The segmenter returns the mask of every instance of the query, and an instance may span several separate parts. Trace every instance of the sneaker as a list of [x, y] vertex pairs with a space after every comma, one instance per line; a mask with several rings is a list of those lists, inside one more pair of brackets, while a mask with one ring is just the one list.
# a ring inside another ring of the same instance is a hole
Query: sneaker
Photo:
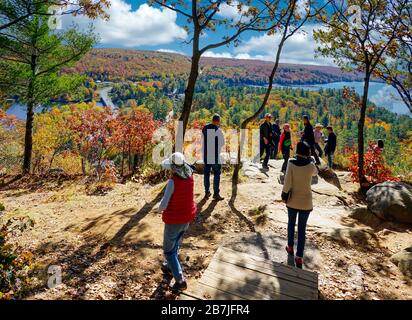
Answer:
[[293, 246], [286, 246], [285, 249], [286, 250], [288, 254], [293, 256], [294, 254]]
[[187, 283], [184, 279], [182, 282], [178, 282], [176, 281], [171, 288], [173, 293], [178, 293], [183, 291], [187, 289]]
[[303, 265], [303, 258], [299, 257], [296, 257], [295, 260], [295, 264], [297, 268], [302, 269]]
[[205, 192], [205, 196], [203, 197], [208, 198], [211, 196], [211, 192]]
[[163, 263], [161, 267], [161, 271], [162, 271], [164, 275], [170, 276], [174, 276], [173, 275], [170, 269], [167, 265], [166, 263]]
[[213, 198], [215, 201], [219, 201], [224, 200], [224, 197], [220, 196], [220, 194], [215, 194], [213, 197]]

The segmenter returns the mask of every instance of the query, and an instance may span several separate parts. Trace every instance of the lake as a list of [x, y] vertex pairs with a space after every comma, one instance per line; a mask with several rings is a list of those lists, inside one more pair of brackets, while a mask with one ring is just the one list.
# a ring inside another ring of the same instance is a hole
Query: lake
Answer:
[[[372, 102], [378, 106], [383, 107], [393, 112], [400, 114], [409, 114], [410, 112], [408, 108], [405, 104], [401, 99], [396, 89], [391, 86], [384, 83], [376, 82], [371, 82], [369, 88], [368, 99]], [[306, 85], [298, 86], [293, 87], [308, 89], [309, 90], [318, 90], [322, 88], [341, 89], [346, 86], [347, 87], [353, 87], [358, 94], [363, 95], [363, 82], [335, 82], [331, 83], [324, 84], [305, 86]]]
[[[375, 82], [371, 82], [369, 90], [369, 100], [377, 105], [399, 114], [409, 114], [410, 112], [406, 105], [401, 100], [397, 92], [393, 87], [383, 83]], [[336, 82], [332, 83], [313, 85], [304, 85], [290, 86], [293, 88], [302, 88], [306, 90], [318, 90], [322, 88], [341, 89], [346, 86], [354, 88], [358, 94], [362, 95], [363, 91], [363, 82]], [[24, 119], [26, 118], [24, 105], [14, 104], [6, 113], [14, 115], [19, 119]], [[108, 94], [111, 88], [112, 87], [105, 87], [100, 90], [100, 93], [108, 105], [112, 104]], [[101, 103], [97, 104], [101, 106]]]

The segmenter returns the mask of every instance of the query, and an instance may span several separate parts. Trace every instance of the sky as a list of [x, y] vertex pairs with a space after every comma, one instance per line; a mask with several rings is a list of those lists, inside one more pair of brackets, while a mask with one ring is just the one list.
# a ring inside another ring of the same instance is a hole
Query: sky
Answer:
[[[94, 28], [94, 32], [99, 35], [100, 41], [97, 47], [110, 48], [122, 48], [173, 52], [191, 56], [191, 45], [187, 43], [190, 36], [184, 28], [186, 18], [166, 8], [150, 7], [145, 0], [111, 0], [111, 6], [107, 11], [110, 16], [109, 22], [99, 19], [93, 21], [83, 16], [63, 16], [62, 25], [64, 29], [74, 23], [85, 30], [92, 23]], [[279, 37], [278, 35], [269, 36], [263, 33], [249, 32], [243, 34], [238, 46], [229, 45], [206, 52], [203, 56], [216, 57], [222, 57], [242, 59], [253, 59], [273, 61]], [[321, 57], [316, 59], [315, 54], [316, 44], [312, 36], [312, 31], [320, 26], [311, 24], [305, 27], [305, 32], [297, 34], [288, 40], [282, 52], [281, 63], [293, 63], [323, 65], [334, 65], [330, 59]], [[231, 6], [226, 5], [221, 6], [218, 16], [236, 20], [240, 16], [236, 8], [236, 1], [233, 1]], [[202, 36], [201, 43], [205, 44], [221, 40], [230, 30], [218, 30], [214, 32], [210, 31]]]

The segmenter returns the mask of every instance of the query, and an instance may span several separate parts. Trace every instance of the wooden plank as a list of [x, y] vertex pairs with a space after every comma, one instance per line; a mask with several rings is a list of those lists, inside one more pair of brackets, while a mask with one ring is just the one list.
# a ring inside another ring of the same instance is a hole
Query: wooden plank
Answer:
[[213, 299], [231, 299], [230, 296], [236, 296], [246, 300], [296, 300], [296, 298], [292, 297], [276, 292], [266, 292], [262, 291], [260, 287], [252, 285], [245, 280], [240, 280], [234, 281], [230, 278], [226, 276], [221, 275], [208, 270], [202, 277], [200, 281], [201, 284], [208, 286], [212, 288], [211, 292], [217, 291], [226, 293], [223, 296], [218, 294], [211, 295]]
[[241, 252], [235, 251], [229, 248], [224, 247], [220, 247], [215, 254], [214, 258], [218, 259], [222, 261], [233, 263], [240, 266], [244, 266], [251, 265], [262, 270], [271, 271], [274, 276], [280, 273], [291, 276], [295, 278], [304, 280], [308, 284], [317, 289], [318, 287], [318, 275], [316, 272], [305, 270], [300, 269], [275, 262], [256, 256]]
[[242, 300], [247, 299], [237, 294], [233, 294], [233, 293], [222, 290], [217, 286], [215, 280], [210, 280], [207, 284], [199, 282], [195, 288], [191, 288], [188, 294], [192, 295], [196, 295], [198, 297], [203, 297], [200, 299], [219, 300]]
[[[181, 293], [179, 297], [179, 300], [203, 300], [203, 298], [195, 294], [191, 291], [185, 291]], [[199, 291], [195, 289], [196, 290], [191, 289], [194, 291]]]
[[317, 273], [313, 271], [310, 271], [302, 269], [298, 269], [294, 267], [279, 263], [271, 261], [262, 257], [234, 250], [230, 248], [226, 247], [219, 247], [215, 254], [237, 257], [243, 256], [244, 257], [250, 259], [255, 262], [260, 262], [264, 265], [272, 266], [272, 264], [275, 264], [275, 267], [283, 268], [285, 272], [289, 272], [293, 275], [297, 275], [308, 280], [312, 280], [317, 279]]
[[181, 295], [180, 299], [186, 300], [193, 299], [226, 299], [231, 300], [246, 299], [250, 300], [263, 299], [279, 300], [306, 299], [318, 299], [318, 274], [310, 271], [298, 269], [262, 258], [245, 253], [235, 251], [229, 248], [220, 247], [213, 257], [211, 262], [201, 278], [195, 285]]
[[248, 269], [253, 270], [270, 275], [312, 288], [318, 291], [318, 278], [317, 273], [310, 274], [310, 277], [299, 271], [306, 271], [286, 266], [278, 263], [265, 260], [261, 261], [256, 259], [257, 257], [250, 255], [240, 255], [236, 252], [230, 252], [233, 250], [222, 250], [219, 252], [220, 248], [216, 254], [216, 259], [213, 258], [212, 262], [216, 260], [231, 264]]
[[229, 279], [237, 286], [239, 282], [246, 282], [247, 285], [253, 286], [257, 290], [274, 293], [269, 296], [278, 295], [283, 295], [298, 299], [316, 299], [318, 294], [318, 290], [301, 284], [283, 279], [274, 275], [262, 273], [254, 270], [253, 269], [241, 268], [232, 264], [221, 261], [213, 260], [207, 269], [208, 272], [219, 274], [224, 278]]

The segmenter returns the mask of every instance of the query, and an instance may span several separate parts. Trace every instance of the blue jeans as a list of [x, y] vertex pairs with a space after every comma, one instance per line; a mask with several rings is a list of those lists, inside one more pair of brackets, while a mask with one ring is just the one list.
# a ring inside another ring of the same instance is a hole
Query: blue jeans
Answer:
[[168, 267], [172, 273], [176, 281], [181, 282], [183, 279], [183, 271], [180, 263], [178, 259], [178, 254], [184, 233], [186, 232], [189, 226], [189, 222], [185, 224], [165, 224], [164, 231], [163, 251], [167, 262]]
[[296, 255], [298, 257], [303, 257], [304, 249], [305, 246], [306, 228], [307, 221], [310, 213], [309, 211], [296, 210], [288, 207], [288, 246], [294, 246], [294, 242], [295, 228], [297, 215], [299, 215], [298, 222], [298, 241]]
[[213, 169], [214, 177], [213, 182], [213, 186], [214, 194], [217, 195], [220, 193], [220, 182], [221, 168], [221, 164], [205, 164], [204, 169], [204, 185], [205, 191], [206, 193], [210, 192], [210, 177], [211, 169]]

